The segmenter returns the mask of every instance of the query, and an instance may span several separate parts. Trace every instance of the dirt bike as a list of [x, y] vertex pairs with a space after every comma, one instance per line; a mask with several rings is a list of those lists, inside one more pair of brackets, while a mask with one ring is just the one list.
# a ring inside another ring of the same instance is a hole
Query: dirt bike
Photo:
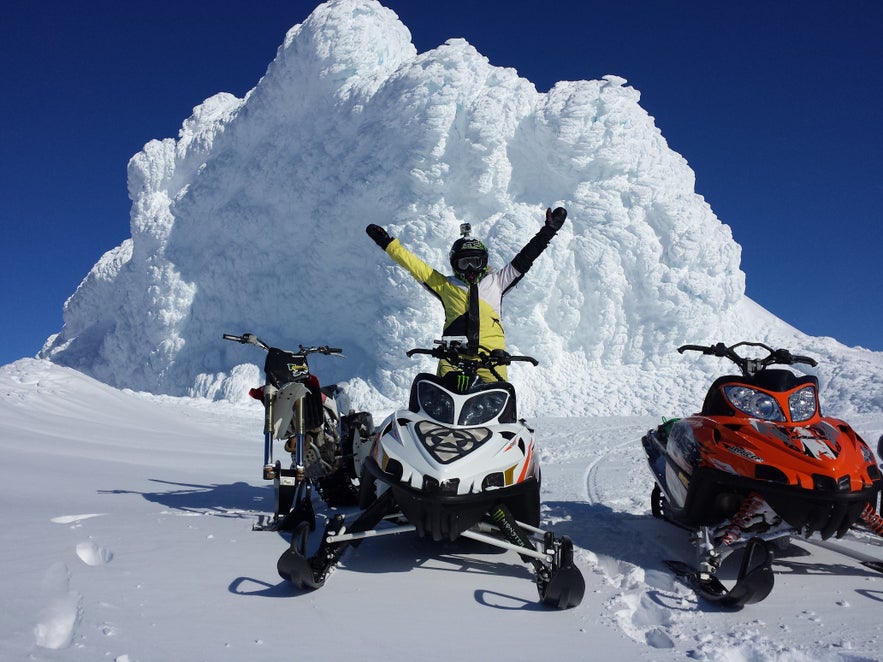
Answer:
[[[264, 455], [262, 479], [274, 481], [274, 511], [272, 516], [261, 516], [253, 529], [290, 531], [303, 523], [315, 529], [315, 513], [312, 504], [312, 491], [315, 486], [323, 500], [330, 505], [355, 505], [358, 500], [357, 478], [354, 467], [353, 450], [354, 439], [358, 437], [370, 438], [373, 434], [373, 422], [370, 413], [353, 411], [347, 393], [338, 385], [322, 386], [309, 367], [307, 357], [315, 353], [331, 356], [342, 356], [342, 349], [328, 346], [300, 346], [296, 352], [270, 346], [252, 333], [240, 335], [224, 334], [223, 339], [258, 347], [267, 353], [264, 365], [265, 383], [249, 391], [249, 395], [264, 404]], [[274, 440], [282, 441], [286, 452], [290, 454], [291, 462], [274, 459]]]
[[[358, 544], [366, 538], [412, 532], [435, 541], [453, 541], [462, 536], [516, 552], [533, 567], [538, 593], [543, 604], [563, 610], [580, 604], [585, 588], [583, 576], [573, 562], [573, 546], [570, 538], [540, 529], [540, 468], [533, 432], [516, 414], [516, 394], [512, 384], [501, 379], [496, 368], [518, 361], [538, 364], [531, 356], [513, 356], [500, 350], [467, 353], [465, 338], [443, 338], [435, 348], [409, 350], [408, 357], [422, 353], [447, 362], [454, 369], [443, 376], [421, 372], [413, 379], [408, 407], [397, 410], [383, 421], [372, 444], [359, 444], [355, 450], [356, 466], [360, 471], [362, 511], [350, 525], [342, 513], [329, 519], [318, 550], [308, 557], [306, 526], [294, 532], [290, 547], [277, 562], [278, 574], [301, 588], [316, 589], [323, 585], [329, 572], [349, 545]], [[488, 371], [498, 381], [482, 382], [478, 371]]]
[[[736, 608], [765, 599], [774, 586], [772, 564], [777, 549], [783, 549], [791, 536], [842, 537], [849, 529], [862, 525], [878, 535], [883, 534], [883, 522], [875, 508], [881, 487], [881, 471], [870, 448], [846, 422], [820, 414], [818, 379], [812, 375], [802, 375], [771, 365], [818, 365], [814, 359], [753, 342], [741, 342], [728, 347], [721, 342], [711, 346], [683, 345], [677, 352], [693, 351], [733, 361], [742, 374], [721, 376], [711, 384], [700, 412], [680, 419], [671, 419], [649, 432], [641, 439], [655, 483], [651, 496], [652, 514], [689, 530], [699, 560], [695, 567], [678, 561], [666, 561], [670, 568], [685, 579], [706, 599]], [[716, 575], [724, 559], [736, 549], [744, 550], [736, 583], [728, 590]], [[766, 353], [759, 359], [737, 354], [738, 348], [756, 348], [749, 353]]]

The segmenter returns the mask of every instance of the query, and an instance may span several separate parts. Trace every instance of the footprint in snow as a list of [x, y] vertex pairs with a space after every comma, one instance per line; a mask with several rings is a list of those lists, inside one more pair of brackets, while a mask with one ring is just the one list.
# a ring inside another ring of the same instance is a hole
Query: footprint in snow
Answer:
[[70, 576], [69, 570], [64, 563], [57, 563], [49, 568], [43, 579], [42, 588], [48, 599], [47, 605], [40, 612], [37, 624], [34, 628], [35, 643], [40, 647], [55, 650], [68, 647], [71, 643], [78, 623], [81, 617], [81, 595], [69, 588]]
[[113, 557], [113, 552], [92, 542], [82, 542], [77, 545], [76, 550], [77, 556], [85, 563], [90, 566], [99, 566], [109, 563]]

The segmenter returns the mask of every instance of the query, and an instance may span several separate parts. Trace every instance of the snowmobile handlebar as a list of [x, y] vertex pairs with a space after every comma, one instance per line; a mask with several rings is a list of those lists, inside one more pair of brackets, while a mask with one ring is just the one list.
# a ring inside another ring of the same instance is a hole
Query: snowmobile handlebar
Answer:
[[[711, 355], [730, 359], [737, 365], [745, 376], [751, 376], [770, 365], [776, 364], [783, 365], [806, 364], [813, 367], [818, 364], [816, 360], [806, 356], [792, 354], [788, 349], [774, 349], [763, 343], [743, 341], [730, 346], [720, 342], [710, 346], [692, 345], [681, 345], [677, 351], [682, 354], [686, 351], [697, 351], [707, 355]], [[761, 358], [750, 358], [741, 356], [734, 351], [741, 346], [756, 347], [767, 350], [768, 356]]]
[[409, 358], [416, 354], [423, 354], [446, 360], [454, 365], [462, 365], [465, 361], [475, 365], [475, 369], [491, 369], [498, 366], [509, 365], [513, 362], [528, 362], [535, 366], [539, 363], [534, 357], [526, 356], [512, 355], [502, 349], [488, 350], [480, 347], [476, 354], [468, 353], [464, 347], [456, 345], [448, 345], [444, 344], [434, 348], [413, 348], [406, 353]]
[[[241, 335], [228, 334], [224, 333], [222, 339], [238, 342], [244, 344], [251, 344], [267, 351], [272, 348], [268, 344], [261, 340], [255, 335], [251, 333], [245, 333]], [[307, 347], [300, 345], [297, 354], [305, 356], [312, 353], [320, 353], [326, 355], [330, 355], [343, 356], [342, 352], [342, 348], [326, 346], [311, 346]]]

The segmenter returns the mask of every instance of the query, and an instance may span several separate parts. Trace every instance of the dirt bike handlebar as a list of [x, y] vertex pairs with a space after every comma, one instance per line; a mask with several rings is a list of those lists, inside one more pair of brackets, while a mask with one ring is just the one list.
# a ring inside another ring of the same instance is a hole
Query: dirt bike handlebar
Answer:
[[[238, 335], [224, 333], [222, 339], [238, 342], [244, 344], [251, 344], [267, 351], [271, 348], [268, 344], [261, 340], [255, 335], [251, 333], [246, 333]], [[342, 349], [337, 347], [323, 346], [314, 346], [306, 347], [300, 344], [298, 354], [305, 355], [315, 353], [321, 353], [325, 355], [333, 355], [342, 356]]]

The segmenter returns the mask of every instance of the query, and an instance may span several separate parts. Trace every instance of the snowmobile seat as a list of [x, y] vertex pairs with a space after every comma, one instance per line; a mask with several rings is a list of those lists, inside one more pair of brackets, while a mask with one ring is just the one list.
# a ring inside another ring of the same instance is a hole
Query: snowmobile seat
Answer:
[[721, 386], [730, 383], [737, 383], [770, 391], [781, 392], [788, 391], [806, 384], [814, 385], [818, 391], [818, 378], [812, 375], [798, 376], [789, 370], [781, 369], [766, 369], [756, 373], [752, 378], [739, 375], [725, 375], [718, 378], [714, 381], [709, 389], [703, 404], [701, 414], [707, 416], [730, 416], [735, 413], [734, 409], [730, 406], [722, 392]]

